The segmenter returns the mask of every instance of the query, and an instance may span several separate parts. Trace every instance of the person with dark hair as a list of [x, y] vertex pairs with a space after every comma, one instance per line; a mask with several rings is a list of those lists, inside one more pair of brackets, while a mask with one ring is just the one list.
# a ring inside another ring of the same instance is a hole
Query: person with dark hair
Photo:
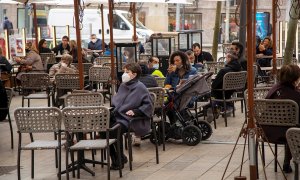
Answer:
[[61, 43], [53, 48], [52, 50], [56, 55], [60, 54], [62, 55], [66, 53], [69, 53], [70, 51], [69, 41], [69, 37], [67, 36], [63, 36], [62, 39], [62, 43]]
[[43, 53], [51, 53], [51, 48], [50, 50], [47, 46], [47, 41], [44, 39], [42, 39], [39, 41], [38, 48], [40, 54]]
[[183, 52], [179, 51], [176, 51], [171, 54], [170, 59], [169, 65], [168, 72], [165, 82], [165, 88], [176, 88], [177, 85], [180, 85], [180, 81], [181, 83], [183, 79], [187, 79], [190, 77], [189, 76], [197, 74], [197, 72], [195, 68], [190, 65], [187, 55]]
[[[131, 63], [124, 66], [124, 73], [122, 76], [122, 82], [119, 88], [117, 93], [112, 97], [112, 104], [113, 110], [112, 112], [110, 125], [112, 127], [118, 123], [121, 127], [121, 134], [125, 134], [128, 130], [128, 126], [130, 121], [135, 118], [140, 117], [139, 120], [131, 121], [131, 127], [137, 136], [142, 136], [146, 134], [150, 131], [150, 118], [152, 114], [153, 110], [153, 105], [152, 100], [148, 91], [144, 84], [139, 81], [139, 77], [141, 76], [141, 68], [139, 64], [135, 63]], [[121, 157], [122, 167], [119, 167], [116, 148], [114, 144], [110, 149], [111, 158], [112, 160], [111, 169], [116, 170], [124, 167], [124, 165], [127, 161], [127, 157], [124, 155], [123, 148], [123, 141], [120, 137], [121, 153]], [[112, 139], [117, 137], [117, 132], [115, 131], [110, 134]]]
[[165, 77], [161, 71], [159, 69], [159, 59], [156, 57], [150, 57], [149, 59], [148, 67], [149, 69], [148, 68], [149, 71], [147, 72], [153, 76], [158, 77]]
[[256, 51], [257, 63], [258, 63], [260, 67], [270, 67], [271, 65], [271, 58], [261, 58], [264, 56], [271, 56], [273, 53], [272, 45], [272, 41], [270, 37], [265, 37], [263, 41], [257, 46]]
[[[110, 43], [109, 43], [104, 53], [104, 56], [110, 56], [111, 54], [111, 52]], [[114, 56], [116, 56], [116, 51], [117, 53], [116, 48], [116, 47], [114, 44]], [[112, 43], [115, 44], [115, 42]]]
[[213, 59], [212, 55], [208, 52], [202, 51], [202, 50], [199, 43], [195, 43], [192, 45], [192, 49], [194, 53], [196, 61], [195, 63], [197, 63], [201, 65], [203, 65], [203, 62], [206, 61], [213, 61]]
[[141, 82], [148, 88], [154, 87], [158, 87], [158, 85], [155, 79], [152, 75], [149, 74], [149, 70], [146, 64], [140, 63], [139, 62], [142, 71], [140, 79], [139, 78], [140, 82]]
[[196, 68], [198, 70], [203, 68], [203, 65], [198, 63], [195, 63], [195, 56], [193, 51], [189, 50], [185, 52], [188, 57], [189, 61], [189, 63], [190, 63], [192, 67]]
[[[300, 108], [300, 92], [299, 88], [300, 80], [300, 69], [297, 65], [293, 65], [289, 64], [291, 65], [286, 65], [282, 66], [278, 74], [278, 78], [279, 82], [272, 87], [268, 93], [266, 97], [266, 99], [289, 99], [295, 101], [298, 105]], [[285, 151], [283, 167], [283, 171], [286, 173], [291, 173], [292, 171], [290, 164], [292, 157], [290, 150], [287, 144], [285, 146]], [[300, 117], [300, 113], [299, 111], [299, 115]]]
[[232, 43], [230, 47], [230, 51], [238, 57], [238, 61], [240, 64], [242, 68], [242, 70], [247, 71], [247, 62], [243, 55], [244, 48], [242, 44], [240, 42], [236, 41], [232, 42]]

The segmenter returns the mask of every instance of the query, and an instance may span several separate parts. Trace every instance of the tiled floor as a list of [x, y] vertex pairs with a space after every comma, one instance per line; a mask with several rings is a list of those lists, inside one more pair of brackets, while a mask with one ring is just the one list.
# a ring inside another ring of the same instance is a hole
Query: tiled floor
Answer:
[[[162, 147], [160, 147], [160, 164], [155, 164], [155, 147], [147, 140], [143, 141], [141, 147], [133, 147], [134, 156], [133, 167], [133, 171], [129, 171], [128, 163], [123, 170], [123, 179], [134, 180], [191, 180], [195, 179], [204, 180], [217, 180], [221, 179], [238, 135], [244, 120], [244, 114], [242, 114], [239, 107], [237, 107], [236, 118], [228, 117], [228, 127], [224, 127], [224, 121], [221, 116], [217, 121], [217, 129], [213, 133], [212, 137], [207, 140], [202, 142], [196, 146], [188, 146], [178, 142], [167, 142], [166, 147], [166, 151], [162, 151]], [[13, 121], [15, 148], [11, 151], [10, 146], [9, 126], [7, 122], [0, 123], [0, 166], [15, 166], [17, 163], [17, 137], [15, 121]], [[54, 161], [54, 151], [36, 151], [35, 158], [35, 179], [56, 179], [56, 171]], [[244, 138], [241, 138], [237, 145], [236, 149], [226, 173], [224, 179], [234, 179], [234, 177], [239, 175], [241, 162], [242, 158]], [[266, 146], [266, 176], [271, 180], [280, 180], [284, 178], [281, 172], [274, 173], [274, 161], [270, 150]], [[21, 171], [22, 179], [31, 179], [30, 174], [30, 152], [22, 151], [21, 163], [22, 167]], [[81, 179], [106, 179], [106, 169], [99, 166], [94, 167], [87, 165], [96, 172], [96, 176], [93, 176], [81, 170]], [[250, 179], [249, 171], [248, 149], [246, 145], [242, 175]], [[17, 179], [17, 171], [14, 170], [7, 174], [0, 175], [0, 180], [12, 180]], [[12, 120], [13, 118], [13, 110], [21, 105], [21, 96], [15, 96], [12, 102], [11, 109]], [[35, 106], [42, 106], [47, 105], [45, 101], [39, 100], [32, 103]], [[279, 147], [279, 160], [282, 165], [283, 159], [283, 147]], [[260, 179], [265, 179], [260, 161], [259, 162], [259, 175]], [[112, 179], [118, 179], [118, 171], [111, 171]], [[65, 152], [63, 149], [62, 154], [62, 170], [65, 166]], [[287, 179], [293, 179], [294, 174], [288, 174]], [[24, 136], [24, 142], [29, 141], [29, 136]], [[90, 157], [91, 153], [86, 151], [86, 156]], [[61, 179], [66, 179], [64, 174]], [[100, 153], [97, 153], [98, 158]]]

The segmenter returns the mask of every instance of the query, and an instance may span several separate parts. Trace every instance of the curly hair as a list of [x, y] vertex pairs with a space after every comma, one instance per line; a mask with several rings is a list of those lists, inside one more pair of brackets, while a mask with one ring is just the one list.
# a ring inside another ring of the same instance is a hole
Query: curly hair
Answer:
[[174, 64], [175, 63], [174, 60], [176, 56], [179, 56], [181, 58], [183, 67], [186, 71], [190, 71], [191, 70], [191, 66], [189, 60], [188, 61], [188, 57], [184, 52], [178, 51], [176, 51], [172, 53], [169, 60], [170, 64]]

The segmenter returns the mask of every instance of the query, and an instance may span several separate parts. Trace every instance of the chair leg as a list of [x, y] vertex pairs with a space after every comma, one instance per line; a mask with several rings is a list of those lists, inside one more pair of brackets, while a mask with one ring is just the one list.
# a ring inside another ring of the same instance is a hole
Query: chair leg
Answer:
[[58, 157], [59, 155], [58, 162], [59, 160], [58, 169], [58, 179], [61, 180], [61, 146], [59, 146], [58, 151]]
[[264, 142], [262, 142], [262, 161], [264, 165], [265, 163], [265, 153]]
[[24, 107], [24, 96], [22, 96], [22, 107]]
[[66, 147], [66, 176], [67, 180], [69, 180], [69, 165], [68, 167], [69, 162], [68, 157], [69, 159], [68, 155], [69, 157], [69, 149], [70, 148]]
[[127, 132], [128, 144], [129, 158], [129, 163], [130, 171], [132, 171], [132, 163], [133, 159], [132, 154], [132, 138], [130, 132], [129, 131]]
[[70, 150], [71, 159], [72, 171], [72, 177], [75, 178], [75, 174], [74, 163], [74, 151]]
[[31, 150], [31, 177], [33, 180], [34, 176], [34, 150]]
[[[122, 164], [121, 153], [120, 141], [118, 139], [117, 144], [118, 157], [119, 161], [119, 167], [121, 167], [123, 163]], [[119, 171], [119, 177], [122, 177], [122, 168], [120, 168]]]
[[298, 163], [294, 161], [295, 167], [295, 171], [294, 180], [299, 180], [299, 175], [298, 168], [299, 170], [298, 166]]
[[29, 108], [30, 106], [30, 99], [27, 99], [28, 105]]
[[155, 125], [152, 121], [152, 127], [154, 134], [153, 132], [155, 141], [156, 155], [156, 163], [159, 164], [159, 160], [158, 147], [158, 141], [155, 128]]
[[227, 109], [225, 99], [224, 100], [224, 104], [223, 102], [224, 106], [224, 115], [225, 127], [227, 127]]
[[[106, 150], [107, 148], [107, 179], [110, 180], [110, 148], [108, 144]], [[121, 165], [122, 161], [121, 163], [121, 158], [118, 152], [119, 166], [121, 170]]]
[[235, 117], [235, 102], [233, 102], [233, 107], [232, 114], [233, 112], [233, 117]]
[[275, 144], [275, 159], [274, 164], [275, 170], [273, 171], [277, 172], [277, 144]]
[[163, 146], [163, 151], [165, 151], [165, 127], [166, 115], [163, 109], [162, 110], [162, 123], [161, 121], [162, 127], [162, 138], [163, 136], [162, 140]]
[[20, 163], [21, 149], [21, 140], [22, 136], [21, 138], [21, 133], [19, 133], [19, 137], [18, 148], [18, 153], [17, 168], [18, 180], [21, 180], [20, 167]]
[[11, 119], [9, 111], [9, 108], [8, 111], [8, 119], [10, 128], [11, 140], [11, 149], [15, 148], [14, 147], [14, 143], [13, 132], [12, 126]]
[[[56, 148], [55, 151], [55, 167], [58, 168], [58, 153]], [[55, 132], [54, 135], [54, 139], [57, 140], [57, 137]]]
[[103, 163], [104, 161], [104, 152], [103, 151], [105, 150], [101, 149], [101, 162], [102, 162], [101, 166], [103, 169], [104, 165]]

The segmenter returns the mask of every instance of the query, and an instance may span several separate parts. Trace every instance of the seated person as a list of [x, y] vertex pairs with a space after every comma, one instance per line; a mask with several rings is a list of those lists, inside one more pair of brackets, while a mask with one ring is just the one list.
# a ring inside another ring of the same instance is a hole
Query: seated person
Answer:
[[[124, 73], [122, 76], [122, 82], [119, 88], [117, 93], [113, 96], [112, 101], [112, 105], [114, 109], [112, 113], [111, 121], [110, 123], [112, 127], [116, 124], [120, 124], [121, 128], [121, 134], [128, 132], [128, 127], [129, 123], [133, 118], [138, 117], [145, 117], [145, 119], [137, 120], [131, 123], [131, 127], [134, 131], [137, 136], [142, 136], [146, 134], [150, 131], [150, 118], [152, 114], [154, 108], [152, 102], [149, 92], [145, 86], [139, 80], [141, 73], [141, 67], [136, 63], [131, 63], [124, 66]], [[127, 158], [124, 154], [123, 149], [123, 141], [120, 137], [122, 167], [119, 167], [117, 156], [117, 152], [114, 144], [110, 149], [111, 159], [112, 160], [111, 169], [115, 170], [123, 167], [123, 165], [127, 162]], [[117, 138], [117, 132], [111, 133], [112, 138]]]
[[40, 72], [44, 72], [44, 69], [42, 61], [37, 49], [34, 44], [30, 43], [32, 42], [27, 42], [25, 48], [26, 54], [25, 58], [16, 57], [14, 58], [17, 63], [21, 65], [19, 69], [19, 73], [18, 73], [16, 78], [19, 80], [21, 79], [21, 75], [28, 72], [34, 72], [32, 71]]
[[[234, 53], [230, 52], [226, 54], [226, 58], [225, 67], [221, 69], [218, 73], [216, 77], [213, 81], [211, 86], [212, 90], [211, 97], [217, 99], [223, 99], [223, 95], [222, 91], [217, 91], [213, 89], [222, 89], [223, 83], [223, 78], [226, 73], [231, 72], [236, 72], [241, 71], [241, 66], [239, 62], [238, 63], [238, 58]], [[229, 99], [233, 93], [233, 91], [225, 91], [225, 99]], [[233, 108], [233, 104], [231, 102], [226, 104], [228, 110]], [[219, 106], [223, 106], [223, 103], [221, 103], [217, 105]]]
[[270, 38], [271, 37], [265, 37], [262, 43], [261, 43], [256, 47], [256, 51], [257, 63], [260, 67], [270, 67], [271, 65], [271, 58], [260, 58], [263, 56], [271, 56], [273, 53], [272, 46], [272, 42]]
[[[111, 54], [111, 49], [110, 45], [111, 47], [110, 43], [109, 43], [104, 53], [104, 56], [110, 56]], [[114, 51], [113, 49], [114, 53], [114, 56], [116, 56], [117, 50], [116, 51], [116, 47], [114, 44]]]
[[62, 42], [58, 45], [53, 48], [52, 50], [56, 55], [60, 55], [58, 54], [62, 55], [66, 53], [69, 53], [70, 52], [69, 37], [67, 36], [63, 36], [62, 38]]
[[142, 63], [140, 63], [140, 66], [142, 71], [140, 79], [139, 78], [140, 82], [141, 82], [147, 87], [145, 88], [158, 87], [157, 81], [156, 81], [154, 77], [149, 74], [148, 71], [149, 71], [147, 65]]
[[151, 57], [149, 60], [148, 66], [149, 72], [149, 74], [153, 75], [151, 76], [160, 77], [164, 77], [163, 73], [159, 70], [159, 59], [156, 57]]
[[[68, 54], [63, 54], [60, 61], [58, 64], [54, 64], [50, 69], [49, 72], [49, 76], [51, 77], [55, 77], [56, 74], [63, 74], [72, 73], [76, 73], [78, 72], [75, 66], [71, 64], [73, 59], [73, 57], [72, 56]], [[59, 98], [65, 94], [67, 94], [69, 90], [58, 90], [57, 92], [55, 106], [58, 107], [63, 104], [63, 100], [58, 100]]]
[[41, 39], [39, 42], [38, 46], [40, 47], [38, 47], [39, 53], [39, 54], [44, 53], [52, 53], [52, 51], [47, 47], [48, 45], [46, 40], [45, 39]]
[[2, 55], [2, 49], [0, 46], [0, 64], [3, 64], [0, 67], [1, 76], [0, 77], [1, 77], [1, 81], [3, 81], [5, 87], [11, 87], [10, 80], [10, 73], [12, 69], [12, 66], [8, 61], [5, 56]]
[[[73, 57], [73, 61], [71, 62], [76, 63], [78, 63], [77, 52], [77, 44], [75, 40], [71, 40], [69, 44], [70, 46], [70, 50], [69, 54]], [[81, 50], [82, 54], [81, 52], [82, 56], [82, 63], [87, 63], [88, 61], [87, 59], [86, 61], [85, 55], [86, 57], [86, 53], [84, 49]]]
[[88, 44], [88, 49], [93, 50], [102, 50], [102, 40], [97, 38], [96, 34], [92, 34], [90, 38], [91, 40]]
[[188, 57], [190, 63], [192, 67], [196, 68], [197, 70], [201, 70], [203, 68], [203, 64], [195, 63], [195, 56], [193, 51], [189, 50], [185, 52]]
[[[8, 109], [4, 109], [5, 108], [8, 108], [8, 102], [6, 90], [2, 82], [3, 81], [0, 81], [0, 122], [6, 119], [6, 117], [8, 113]], [[1, 108], [3, 108], [2, 110]]]
[[73, 60], [73, 58], [72, 56], [68, 54], [64, 54], [64, 56], [63, 54], [59, 63], [55, 64], [51, 67], [49, 71], [49, 75], [50, 77], [54, 77], [56, 74], [61, 73], [76, 73], [78, 72], [75, 66], [71, 64]]
[[202, 51], [202, 50], [199, 43], [195, 43], [192, 45], [192, 49], [193, 51], [195, 56], [195, 60], [197, 60], [194, 62], [200, 65], [203, 65], [203, 62], [206, 61], [213, 61], [213, 59], [212, 55], [208, 52]]
[[[272, 87], [268, 93], [266, 97], [266, 99], [289, 99], [295, 101], [298, 105], [300, 108], [300, 92], [299, 88], [300, 78], [300, 68], [296, 65], [285, 65], [281, 67], [281, 68], [278, 75], [279, 82]], [[291, 162], [292, 156], [287, 143], [285, 146], [283, 169], [284, 173], [288, 173], [292, 172], [292, 169], [290, 165], [290, 160]]]
[[190, 78], [188, 77], [197, 74], [197, 72], [195, 68], [190, 65], [188, 58], [186, 54], [180, 51], [176, 51], [174, 52], [173, 52], [170, 58], [170, 64], [168, 69], [168, 73], [165, 82], [165, 88], [169, 89], [172, 88], [176, 89], [176, 85], [180, 85], [181, 80], [186, 79]]

